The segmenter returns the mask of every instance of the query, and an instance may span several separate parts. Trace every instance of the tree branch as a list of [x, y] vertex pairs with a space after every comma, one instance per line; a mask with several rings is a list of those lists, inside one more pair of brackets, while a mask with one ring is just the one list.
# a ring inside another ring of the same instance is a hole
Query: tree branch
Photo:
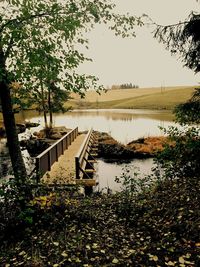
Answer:
[[14, 43], [14, 39], [12, 34], [10, 40], [10, 41], [8, 45], [7, 49], [4, 55], [5, 55], [5, 58], [7, 58], [11, 50]]
[[[28, 17], [21, 18], [19, 21], [19, 18], [13, 19], [12, 19], [8, 21], [3, 25], [1, 26], [0, 31], [0, 35], [3, 32], [4, 28], [12, 24], [17, 26], [18, 25], [22, 24], [23, 22], [27, 22], [27, 21], [36, 19], [37, 18], [47, 17], [53, 15], [53, 12], [46, 12], [42, 13], [36, 14], [31, 15]], [[64, 13], [60, 13], [61, 16]], [[55, 14], [58, 14], [56, 11]]]
[[179, 26], [188, 24], [191, 20], [190, 19], [195, 13], [196, 12], [191, 12], [188, 18], [188, 20], [172, 24], [164, 25], [158, 24], [151, 19], [148, 15], [146, 15], [151, 22], [149, 23], [144, 23], [144, 25], [148, 25], [149, 26], [153, 25], [157, 27], [164, 28], [168, 28], [172, 27], [171, 28]]

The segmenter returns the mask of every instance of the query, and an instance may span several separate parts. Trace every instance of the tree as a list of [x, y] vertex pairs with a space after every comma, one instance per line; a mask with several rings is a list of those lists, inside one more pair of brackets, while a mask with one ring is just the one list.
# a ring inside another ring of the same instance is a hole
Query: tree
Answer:
[[[107, 23], [110, 29], [115, 31], [116, 35], [121, 35], [124, 37], [135, 34], [133, 29], [135, 24], [141, 25], [140, 19], [127, 15], [119, 15], [114, 12], [115, 5], [110, 2], [105, 0], [99, 1], [81, 0], [77, 1], [71, 0], [64, 1], [48, 0], [29, 1], [23, 0], [7, 0], [0, 3], [0, 96], [4, 121], [7, 137], [8, 146], [15, 177], [18, 184], [23, 184], [26, 179], [26, 171], [21, 153], [17, 135], [14, 116], [13, 112], [9, 85], [12, 79], [9, 74], [15, 77], [15, 81], [22, 83], [25, 86], [33, 82], [31, 69], [35, 66], [34, 60], [32, 63], [32, 52], [38, 49], [38, 43], [42, 52], [49, 46], [51, 51], [49, 53], [55, 57], [59, 58], [63, 65], [67, 67], [69, 63], [72, 64], [79, 64], [80, 60], [76, 62], [81, 56], [78, 51], [73, 52], [73, 45], [87, 44], [87, 40], [84, 39], [82, 33], [87, 30], [92, 29], [95, 23]], [[85, 76], [79, 77], [72, 71], [67, 75], [70, 90], [83, 94], [83, 89], [88, 88], [88, 80]], [[72, 51], [71, 56], [74, 52], [76, 56], [68, 57], [68, 51]]]
[[200, 14], [192, 12], [186, 20], [182, 22], [172, 25], [163, 26], [158, 24], [154, 33], [154, 37], [158, 39], [160, 42], [164, 43], [167, 49], [171, 51], [172, 54], [176, 54], [180, 55], [183, 61], [185, 66], [189, 67], [191, 69], [197, 74], [200, 70], [200, 35], [199, 31], [200, 25]]
[[[53, 112], [66, 111], [64, 107], [64, 103], [70, 98], [70, 92], [66, 89], [67, 84], [66, 79], [64, 79], [63, 74], [61, 77], [63, 67], [60, 59], [50, 54], [50, 50], [47, 43], [46, 45], [46, 49], [45, 51], [40, 48], [40, 44], [34, 45], [39, 47], [31, 52], [31, 61], [28, 66], [24, 63], [23, 72], [23, 76], [27, 71], [27, 77], [31, 74], [31, 79], [22, 86], [19, 92], [21, 99], [26, 100], [26, 106], [33, 106], [41, 112], [43, 112], [45, 127], [46, 130], [52, 128], [53, 120]], [[49, 123], [47, 116], [49, 112]], [[29, 69], [32, 65], [31, 70]]]
[[192, 96], [187, 102], [183, 103], [180, 104], [175, 107], [174, 111], [176, 118], [176, 119], [179, 123], [183, 124], [187, 123], [188, 124], [199, 124], [200, 122], [200, 88], [196, 88], [195, 91]]
[[[193, 12], [192, 11], [188, 18], [183, 22], [172, 25], [163, 26], [159, 25], [156, 26], [156, 30], [153, 36], [161, 42], [165, 44], [166, 48], [171, 51], [172, 54], [178, 54], [182, 59], [184, 65], [192, 70], [196, 73], [200, 73], [200, 34], [199, 30], [200, 26], [200, 14]], [[181, 123], [188, 123], [188, 124], [200, 122], [200, 89], [196, 88], [190, 100], [185, 103], [178, 105], [175, 109], [175, 113], [177, 121]]]
[[[200, 167], [199, 156], [200, 150], [199, 127], [187, 127], [187, 125], [183, 131], [173, 127], [165, 131], [173, 142], [173, 143], [166, 146], [166, 147], [158, 156], [158, 161], [161, 165], [163, 167], [164, 173], [167, 178], [176, 179], [189, 184], [198, 183], [199, 179]], [[199, 73], [200, 69], [200, 34], [199, 30], [200, 24], [200, 14], [192, 12], [186, 21], [171, 25], [163, 26], [157, 25], [154, 36], [161, 42], [165, 44], [166, 48], [171, 51], [172, 54], [178, 54], [182, 59], [184, 65], [191, 69], [196, 73]], [[176, 116], [177, 121], [183, 124], [198, 124], [200, 121], [200, 89], [197, 87], [190, 100], [177, 106], [174, 111]]]

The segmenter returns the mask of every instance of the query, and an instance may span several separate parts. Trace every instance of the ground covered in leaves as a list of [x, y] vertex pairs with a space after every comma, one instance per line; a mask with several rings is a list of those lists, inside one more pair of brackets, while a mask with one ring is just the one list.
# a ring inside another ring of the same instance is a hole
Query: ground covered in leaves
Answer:
[[15, 214], [11, 223], [6, 223], [5, 214], [1, 221], [1, 231], [0, 254], [0, 266], [51, 266], [55, 267], [62, 266], [81, 266], [85, 267], [96, 266], [199, 266], [200, 262], [200, 185], [199, 181], [193, 181], [192, 183], [165, 181], [138, 195], [131, 194], [125, 191], [114, 195], [96, 195], [89, 197], [71, 197], [66, 193], [53, 193], [35, 198], [24, 213]]

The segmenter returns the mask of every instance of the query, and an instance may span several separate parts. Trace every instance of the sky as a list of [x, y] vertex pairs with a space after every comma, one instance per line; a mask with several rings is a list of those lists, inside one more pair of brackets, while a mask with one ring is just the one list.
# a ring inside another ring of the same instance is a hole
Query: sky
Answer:
[[[104, 25], [98, 25], [88, 34], [89, 44], [89, 50], [85, 51], [86, 55], [94, 60], [91, 62], [85, 62], [79, 69], [80, 72], [97, 76], [100, 83], [106, 87], [115, 84], [132, 83], [142, 87], [159, 87], [183, 85], [197, 85], [200, 81], [200, 75], [196, 75], [190, 70], [183, 66], [183, 62], [177, 57], [173, 56], [165, 49], [164, 45], [159, 43], [153, 36], [151, 29], [146, 27], [140, 27], [136, 29], [136, 38], [125, 38], [117, 37]], [[173, 24], [186, 19], [191, 11], [199, 11], [200, 3], [195, 0], [112, 0], [116, 5], [117, 11], [121, 13], [129, 13], [132, 15], [140, 16], [145, 13], [150, 16], [152, 20], [159, 24], [164, 25]]]

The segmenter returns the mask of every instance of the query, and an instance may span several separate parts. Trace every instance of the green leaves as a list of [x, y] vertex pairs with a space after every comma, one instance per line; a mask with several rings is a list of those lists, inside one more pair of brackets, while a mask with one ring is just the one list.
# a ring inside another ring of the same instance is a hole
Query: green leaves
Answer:
[[[139, 19], [129, 15], [120, 15], [116, 13], [114, 9], [115, 5], [106, 0], [98, 1], [83, 0], [75, 1], [68, 0], [64, 1], [50, 0], [44, 1], [40, 0], [36, 1], [15, 1], [4, 1], [4, 4], [0, 10], [0, 39], [4, 57], [6, 61], [7, 70], [13, 73], [13, 80], [23, 84], [23, 89], [19, 91], [22, 99], [26, 98], [26, 103], [32, 103], [35, 99], [39, 108], [48, 111], [45, 103], [48, 92], [49, 94], [48, 81], [53, 80], [58, 92], [54, 91], [56, 110], [64, 110], [62, 105], [58, 105], [60, 99], [62, 103], [64, 94], [61, 90], [72, 91], [78, 93], [83, 97], [86, 90], [93, 88], [99, 92], [103, 88], [98, 83], [98, 79], [89, 75], [81, 75], [77, 73], [77, 69], [80, 64], [89, 59], [76, 49], [77, 44], [87, 46], [88, 42], [84, 35], [84, 33], [92, 29], [95, 23], [105, 23], [118, 35], [126, 37], [134, 34], [134, 26], [140, 24]], [[6, 13], [4, 8], [6, 5]]]
[[199, 117], [200, 111], [200, 88], [196, 88], [190, 100], [175, 107], [174, 111], [176, 118], [177, 121], [182, 124], [199, 124], [200, 122], [200, 115]]
[[154, 37], [156, 37], [160, 42], [164, 43], [167, 49], [173, 54], [177, 54], [181, 56], [185, 65], [196, 73], [200, 72], [199, 57], [199, 49], [200, 37], [199, 33], [200, 21], [200, 13], [191, 12], [189, 16], [185, 21], [172, 25], [163, 26], [159, 25], [156, 28]]
[[169, 136], [172, 142], [171, 144], [166, 145], [165, 149], [160, 153], [158, 154], [157, 159], [158, 162], [163, 169], [165, 176], [169, 179], [178, 179], [182, 181], [190, 183], [195, 181], [199, 177], [200, 169], [199, 159], [200, 145], [199, 133], [200, 129], [197, 127], [186, 127], [182, 130], [179, 130], [175, 127], [170, 127], [166, 132]]

